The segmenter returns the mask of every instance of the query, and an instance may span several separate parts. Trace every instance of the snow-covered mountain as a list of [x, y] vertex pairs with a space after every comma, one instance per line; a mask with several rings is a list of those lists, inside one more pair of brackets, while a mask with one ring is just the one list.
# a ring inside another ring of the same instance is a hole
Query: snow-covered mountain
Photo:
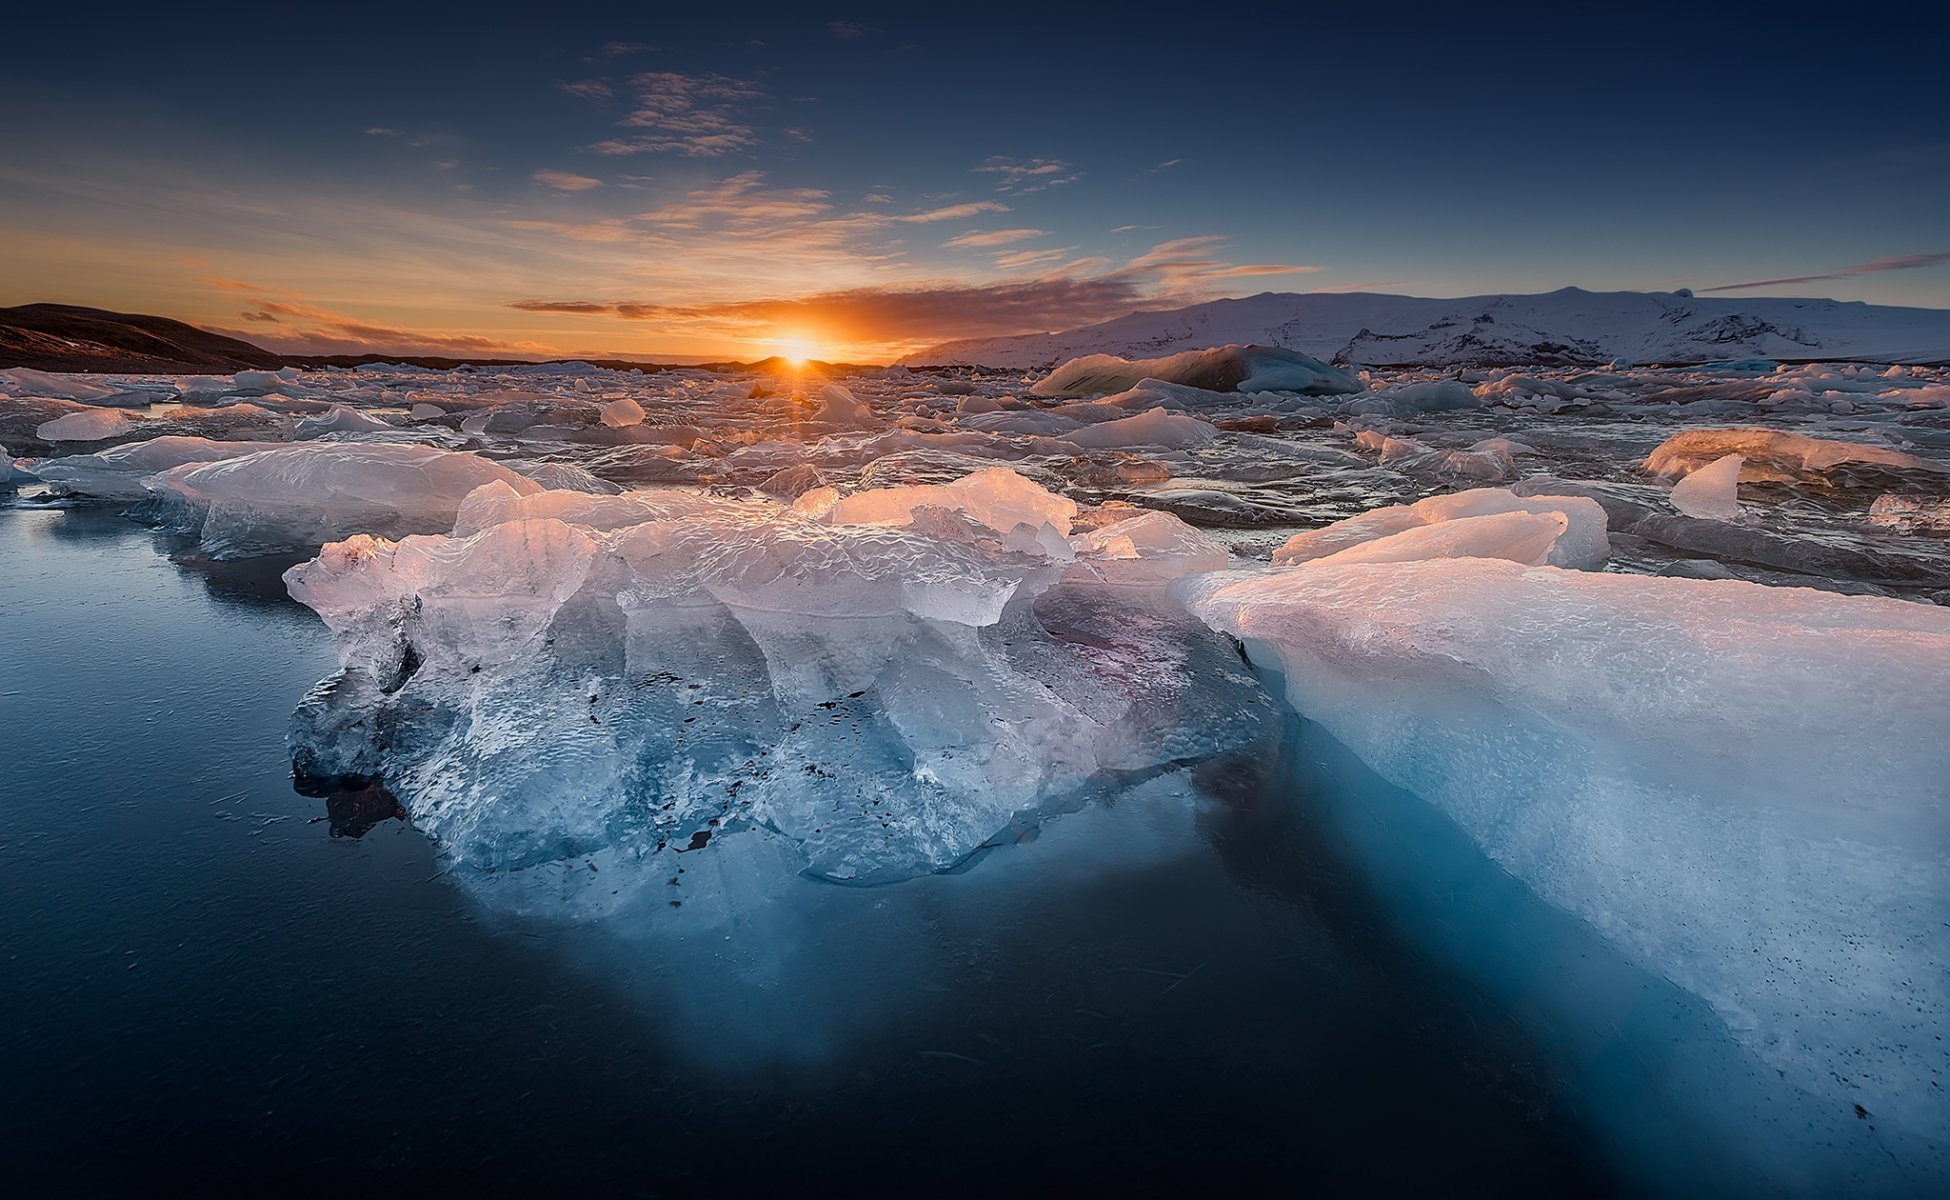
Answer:
[[1950, 310], [1879, 306], [1825, 299], [1696, 297], [1687, 291], [1664, 293], [1607, 292], [1567, 288], [1546, 294], [1435, 299], [1368, 293], [1275, 293], [1209, 302], [1171, 311], [1139, 313], [1073, 331], [949, 342], [903, 358], [903, 365], [979, 365], [1004, 368], [1043, 368], [1093, 352], [1144, 358], [1224, 344], [1258, 344], [1288, 348], [1340, 364], [1388, 366], [1487, 366], [1520, 364], [1689, 363], [1751, 357], [1791, 360], [1847, 360], [1904, 363], [1950, 363]]

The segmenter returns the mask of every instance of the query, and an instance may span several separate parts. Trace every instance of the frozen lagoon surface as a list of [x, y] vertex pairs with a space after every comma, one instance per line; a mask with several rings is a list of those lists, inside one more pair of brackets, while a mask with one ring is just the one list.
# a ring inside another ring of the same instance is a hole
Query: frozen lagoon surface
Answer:
[[[13, 454], [7, 622], [19, 637], [6, 727], [33, 731], [6, 810], [26, 969], [7, 987], [24, 1056], [61, 1095], [8, 1123], [40, 1155], [88, 1132], [252, 1114], [255, 1141], [297, 1138], [305, 1106], [378, 1110], [370, 1147], [316, 1152], [345, 1179], [378, 1162], [430, 1171], [444, 1153], [387, 1093], [405, 1068], [441, 1114], [517, 1173], [567, 1158], [610, 1163], [629, 1186], [696, 1190], [762, 1166], [703, 1162], [705, 1148], [761, 1138], [860, 1178], [1246, 1178], [1284, 1165], [1330, 1181], [1492, 1179], [1618, 1189], [1929, 1193], [1943, 1187], [1947, 756], [1937, 732], [1950, 717], [1949, 380], [1940, 369], [1744, 363], [1685, 369], [1360, 374], [1328, 394], [1220, 392], [1091, 365], [1062, 396], [1032, 377], [1000, 372], [618, 373], [579, 366], [448, 372], [382, 368], [213, 380], [0, 375], [0, 440]], [[218, 1057], [236, 1094], [155, 1068], [137, 1107], [102, 1027], [159, 1055]], [[309, 989], [239, 1018], [231, 973], [349, 981], [346, 998]], [[600, 1120], [632, 1121], [662, 1170], [590, 1145]], [[144, 969], [125, 965], [172, 934], [167, 1038]], [[544, 1134], [502, 1100], [457, 1113], [452, 1093], [547, 1096]], [[186, 725], [150, 730], [125, 674], [138, 668]], [[202, 1161], [182, 1136], [96, 1169]], [[172, 851], [134, 867], [125, 829], [147, 823]], [[290, 762], [325, 808], [277, 790]], [[215, 881], [270, 901], [212, 907]]]

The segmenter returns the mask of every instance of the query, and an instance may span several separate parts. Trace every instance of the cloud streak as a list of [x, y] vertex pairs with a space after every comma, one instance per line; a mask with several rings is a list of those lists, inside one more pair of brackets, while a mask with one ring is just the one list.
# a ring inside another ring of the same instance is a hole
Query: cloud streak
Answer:
[[1701, 293], [1739, 290], [1849, 278], [1861, 275], [1893, 271], [1919, 269], [1950, 263], [1950, 252], [1885, 257], [1828, 273], [1760, 280], [1700, 289]]
[[744, 116], [745, 105], [764, 99], [766, 92], [754, 83], [713, 73], [690, 74], [662, 71], [636, 74], [629, 79], [635, 109], [618, 124], [627, 129], [640, 131], [625, 137], [603, 140], [585, 148], [596, 153], [611, 156], [650, 153], [674, 153], [692, 157], [715, 157], [751, 148], [759, 142], [756, 129]]

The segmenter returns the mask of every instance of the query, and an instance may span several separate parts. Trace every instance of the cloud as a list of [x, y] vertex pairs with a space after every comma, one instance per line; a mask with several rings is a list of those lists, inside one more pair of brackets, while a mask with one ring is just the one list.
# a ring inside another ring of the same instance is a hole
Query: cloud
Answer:
[[387, 127], [370, 127], [364, 131], [368, 136], [391, 137], [395, 138], [404, 136], [402, 131]]
[[591, 177], [555, 170], [536, 170], [532, 176], [534, 180], [561, 191], [570, 192], [579, 192], [603, 186], [603, 181]]
[[1010, 211], [1009, 206], [992, 200], [958, 204], [922, 212], [895, 217], [894, 220], [909, 223], [928, 223], [950, 220], [959, 220], [987, 213], [1002, 213]]
[[693, 157], [714, 157], [753, 147], [758, 141], [756, 130], [743, 116], [743, 105], [764, 98], [766, 92], [756, 84], [712, 73], [646, 72], [629, 78], [635, 109], [617, 124], [623, 127], [643, 131], [624, 138], [607, 139], [585, 148], [600, 154], [676, 153]]
[[980, 173], [997, 174], [1003, 178], [996, 191], [1016, 191], [1025, 194], [1071, 183], [1083, 177], [1064, 160], [1049, 158], [1034, 158], [1023, 162], [1000, 156], [993, 156], [971, 170]]
[[260, 328], [245, 330], [215, 329], [283, 353], [338, 354], [386, 353], [480, 354], [546, 356], [553, 354], [548, 348], [533, 342], [506, 342], [479, 335], [404, 329], [374, 324], [353, 316], [298, 302], [266, 301], [238, 314], [241, 319]]
[[651, 52], [655, 50], [655, 46], [647, 43], [619, 41], [611, 41], [604, 44], [598, 51], [596, 57], [603, 58], [612, 58]]
[[1181, 158], [1174, 158], [1160, 163], [1150, 169], [1150, 173], [1158, 173], [1172, 168], [1182, 164], [1184, 160]]
[[1847, 278], [1865, 274], [1926, 268], [1950, 262], [1950, 252], [1885, 257], [1828, 273], [1760, 280], [1700, 289], [1701, 292], [1722, 292]]
[[994, 261], [999, 268], [1006, 270], [1019, 270], [1031, 267], [1050, 266], [1059, 262], [1075, 248], [1074, 247], [1043, 250], [1030, 250], [1010, 252], [998, 254]]
[[970, 232], [951, 239], [941, 244], [945, 248], [994, 247], [1045, 235], [1049, 231], [1025, 228]]
[[742, 337], [786, 327], [830, 332], [827, 336], [846, 336], [846, 331], [868, 331], [869, 340], [914, 345], [960, 337], [976, 337], [1091, 323], [1127, 313], [1143, 299], [1142, 285], [1132, 279], [1052, 277], [1028, 281], [972, 285], [944, 284], [828, 291], [798, 298], [768, 298], [679, 307], [654, 303], [522, 300], [509, 305], [522, 311], [585, 314], [603, 312], [630, 320], [654, 321], [701, 334]]
[[594, 101], [607, 100], [612, 94], [612, 89], [607, 82], [597, 79], [558, 82], [556, 86], [564, 93], [578, 98]]
[[855, 40], [882, 32], [878, 28], [855, 21], [833, 20], [828, 23], [827, 28], [833, 37], [843, 40]]

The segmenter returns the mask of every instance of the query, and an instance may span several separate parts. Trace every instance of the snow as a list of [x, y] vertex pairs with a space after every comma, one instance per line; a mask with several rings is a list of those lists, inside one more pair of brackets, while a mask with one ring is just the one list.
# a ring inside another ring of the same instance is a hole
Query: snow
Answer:
[[1688, 517], [1726, 521], [1735, 519], [1739, 512], [1737, 485], [1745, 460], [1744, 456], [1736, 453], [1727, 455], [1690, 472], [1674, 486], [1668, 498], [1674, 507]]
[[1288, 699], [1388, 779], [1441, 808], [1497, 864], [1634, 959], [1708, 1001], [1736, 1040], [1795, 1087], [1842, 1109], [1861, 1103], [1902, 1157], [1913, 1161], [1944, 1128], [1950, 1102], [1935, 1083], [1950, 1066], [1950, 1050], [1937, 1034], [1949, 1014], [1942, 966], [1950, 944], [1941, 915], [1950, 909], [1945, 781], [1950, 779], [1950, 612], [1934, 606], [1743, 583], [1575, 572], [1473, 558], [1205, 575], [1185, 591], [1193, 612], [1247, 642], [1256, 661], [1283, 674]]
[[1166, 357], [1131, 360], [1103, 354], [1089, 355], [1063, 363], [1031, 387], [1032, 394], [1050, 396], [1118, 392], [1154, 380], [1217, 392], [1248, 392], [1273, 391], [1320, 395], [1360, 392], [1361, 384], [1349, 374], [1307, 355], [1265, 346], [1229, 345], [1211, 349], [1192, 350]]
[[1763, 374], [1782, 360], [1850, 360], [1890, 363], [1950, 361], [1950, 311], [1795, 298], [1690, 296], [1679, 293], [1592, 292], [1569, 288], [1545, 294], [1495, 294], [1451, 299], [1356, 293], [1276, 293], [1208, 302], [1174, 310], [1145, 312], [1066, 332], [950, 342], [907, 356], [904, 365], [969, 365], [1035, 371], [1092, 354], [1131, 357], [1168, 355], [1230, 343], [1285, 348], [1326, 362], [1434, 366], [1508, 366], [1569, 365], [1723, 363], [1747, 355], [1742, 371]]

